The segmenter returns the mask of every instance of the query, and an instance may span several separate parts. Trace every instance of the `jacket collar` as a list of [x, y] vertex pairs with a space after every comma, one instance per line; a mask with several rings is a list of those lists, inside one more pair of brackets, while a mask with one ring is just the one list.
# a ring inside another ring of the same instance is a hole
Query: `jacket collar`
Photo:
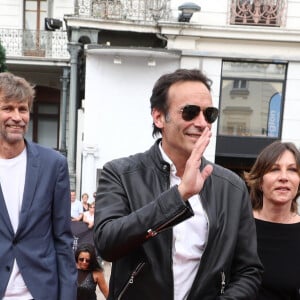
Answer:
[[160, 138], [156, 140], [153, 146], [149, 149], [149, 153], [153, 161], [153, 162], [156, 166], [159, 169], [163, 172], [168, 173], [170, 172], [170, 164], [166, 161], [163, 159], [162, 154], [160, 150], [159, 145], [161, 143], [162, 139]]

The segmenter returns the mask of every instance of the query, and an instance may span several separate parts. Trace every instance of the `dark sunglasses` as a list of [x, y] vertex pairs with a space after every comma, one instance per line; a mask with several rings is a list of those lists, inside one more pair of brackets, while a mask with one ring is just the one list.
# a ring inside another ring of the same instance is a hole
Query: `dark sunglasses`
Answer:
[[85, 261], [86, 263], [90, 263], [90, 259], [84, 258], [78, 258], [78, 261], [83, 262]]
[[202, 110], [203, 113], [206, 121], [211, 124], [212, 123], [217, 119], [219, 112], [219, 111], [217, 108], [213, 107], [208, 107], [205, 109], [201, 109], [199, 106], [195, 105], [187, 105], [181, 109], [182, 115], [183, 120], [187, 121], [191, 121], [192, 120], [200, 114], [201, 110]]

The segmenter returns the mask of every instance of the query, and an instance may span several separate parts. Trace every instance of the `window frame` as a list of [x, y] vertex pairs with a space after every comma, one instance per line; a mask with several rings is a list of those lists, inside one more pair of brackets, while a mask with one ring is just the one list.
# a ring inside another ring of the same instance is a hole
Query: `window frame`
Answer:
[[252, 81], [275, 82], [280, 82], [282, 85], [282, 93], [279, 130], [278, 137], [274, 137], [265, 135], [261, 136], [255, 135], [250, 136], [246, 135], [228, 135], [221, 133], [223, 131], [220, 129], [222, 125], [222, 101], [224, 101], [223, 96], [223, 80], [233, 80], [237, 78], [232, 76], [226, 76], [223, 72], [224, 62], [235, 63], [272, 64], [278, 64], [270, 61], [265, 61], [231, 60], [223, 60], [222, 65], [222, 70], [220, 84], [220, 97], [219, 102], [220, 116], [218, 121], [217, 134], [216, 152], [216, 156], [225, 157], [245, 157], [252, 158], [257, 156], [261, 149], [275, 140], [281, 139], [282, 132], [283, 118], [285, 99], [285, 93], [287, 76], [288, 64], [287, 62], [283, 62], [277, 63], [284, 65], [285, 69], [283, 79], [276, 79], [273, 77], [267, 78], [243, 77], [239, 78], [245, 79], [248, 83]]

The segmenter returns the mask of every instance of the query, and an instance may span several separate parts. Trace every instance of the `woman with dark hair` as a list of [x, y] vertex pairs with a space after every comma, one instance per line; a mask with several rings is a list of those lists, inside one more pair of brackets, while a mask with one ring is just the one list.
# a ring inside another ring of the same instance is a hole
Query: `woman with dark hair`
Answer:
[[108, 287], [104, 276], [103, 269], [99, 265], [97, 260], [94, 246], [90, 244], [87, 243], [79, 245], [75, 253], [75, 258], [77, 266], [78, 272], [78, 278], [77, 285], [78, 283], [77, 292], [77, 300], [97, 300], [96, 291], [96, 284], [106, 299], [108, 296]]
[[245, 178], [250, 190], [250, 195], [252, 203], [254, 217], [256, 222], [258, 245], [258, 253], [265, 269], [263, 279], [258, 298], [260, 300], [296, 300], [300, 299], [300, 233], [300, 217], [297, 212], [297, 204], [296, 200], [299, 195], [300, 177], [300, 152], [293, 143], [276, 141], [265, 148], [258, 156], [255, 163], [249, 173], [245, 173]]

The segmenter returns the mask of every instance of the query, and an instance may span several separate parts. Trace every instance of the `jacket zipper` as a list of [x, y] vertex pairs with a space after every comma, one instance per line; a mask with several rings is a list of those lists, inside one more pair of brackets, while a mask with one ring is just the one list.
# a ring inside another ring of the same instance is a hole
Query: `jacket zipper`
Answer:
[[[146, 237], [147, 239], [155, 236], [166, 227], [167, 227], [168, 224], [172, 223], [175, 219], [184, 214], [187, 210], [187, 208], [186, 207], [183, 211], [176, 215], [165, 223], [164, 223], [157, 228], [158, 229], [153, 229], [151, 228], [147, 230], [147, 234]], [[167, 176], [168, 180], [170, 180], [170, 175]], [[168, 188], [170, 188], [170, 181], [168, 184]]]
[[129, 279], [126, 284], [121, 291], [117, 299], [120, 300], [122, 299], [122, 297], [128, 288], [129, 286], [133, 284], [135, 278], [138, 274], [145, 264], [145, 262], [141, 262], [143, 263], [139, 263], [135, 270], [132, 273]]
[[157, 234], [165, 229], [166, 229], [166, 227], [176, 219], [185, 213], [188, 209], [186, 208], [172, 218], [170, 219], [166, 222], [159, 226], [156, 230], [150, 229], [147, 232], [146, 238], [148, 238], [156, 236]]
[[221, 287], [220, 294], [223, 295], [225, 290], [226, 281], [225, 280], [225, 272], [223, 271], [221, 271]]

